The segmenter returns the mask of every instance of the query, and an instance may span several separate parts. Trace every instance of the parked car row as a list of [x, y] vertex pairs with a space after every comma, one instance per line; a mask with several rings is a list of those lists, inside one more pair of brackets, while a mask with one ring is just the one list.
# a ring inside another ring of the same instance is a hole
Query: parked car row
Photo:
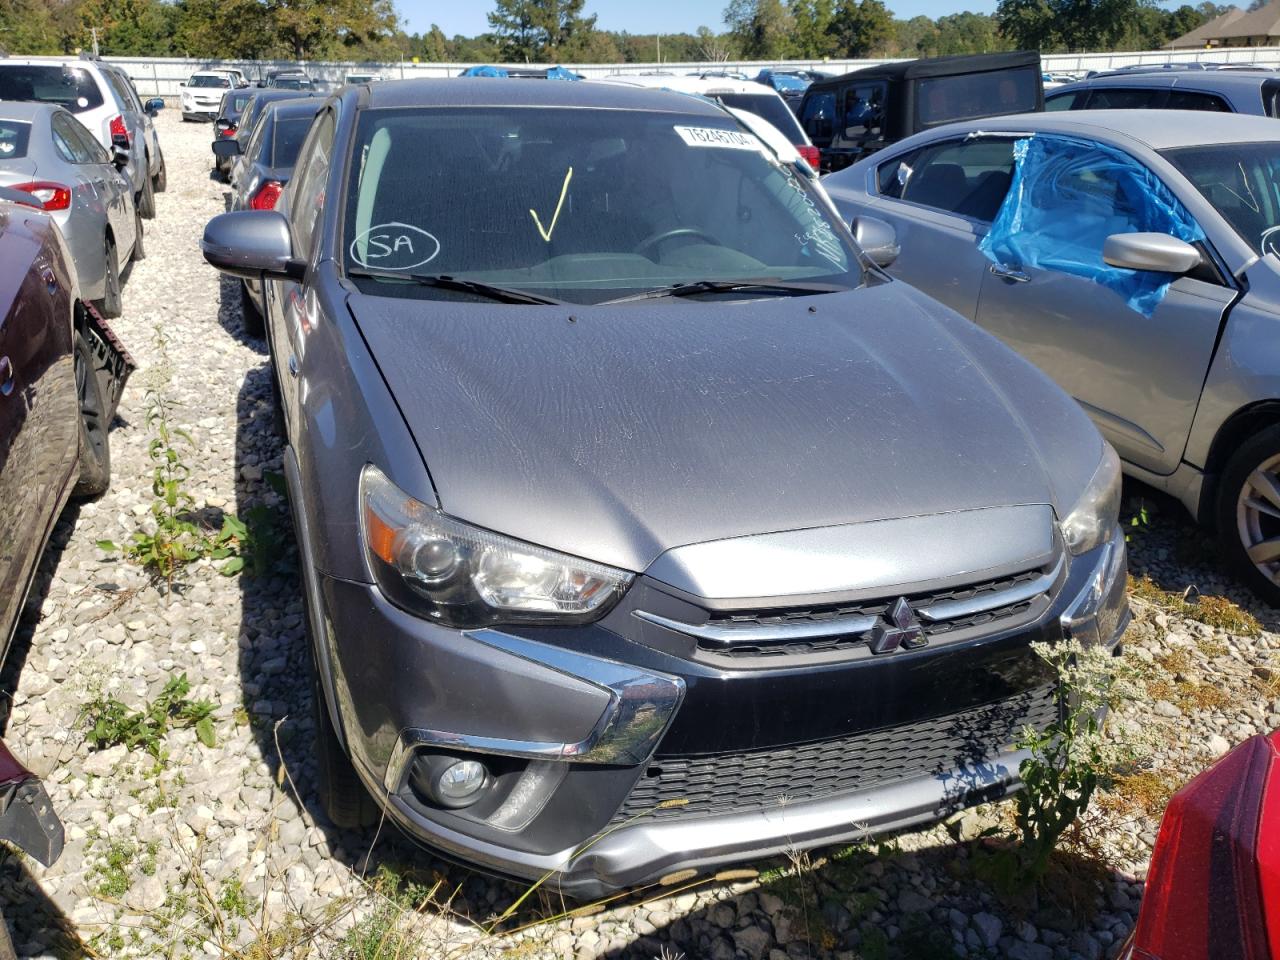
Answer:
[[[164, 189], [167, 172], [151, 118], [163, 102], [141, 101], [128, 78], [117, 68], [92, 59], [58, 62], [0, 59], [0, 523], [6, 547], [0, 551], [0, 663], [8, 650], [45, 546], [64, 506], [72, 498], [97, 497], [109, 487], [111, 469], [109, 428], [133, 363], [106, 321], [121, 314], [121, 285], [130, 263], [143, 257], [143, 219], [154, 216], [153, 192]], [[0, 836], [48, 865], [57, 859], [64, 843], [61, 825], [40, 782], [0, 745]], [[0, 937], [0, 952], [8, 945], [6, 933]]]

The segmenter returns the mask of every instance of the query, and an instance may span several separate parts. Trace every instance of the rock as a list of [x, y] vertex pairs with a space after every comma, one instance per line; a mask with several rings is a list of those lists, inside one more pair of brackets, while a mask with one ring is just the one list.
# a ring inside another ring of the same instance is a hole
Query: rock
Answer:
[[754, 925], [733, 932], [732, 936], [736, 948], [752, 960], [761, 960], [770, 946], [772, 939], [765, 931]]
[[1008, 960], [1054, 960], [1054, 952], [1052, 948], [1040, 943], [1033, 943], [1022, 940], [1018, 940], [1011, 945], [1007, 954]]
[[986, 912], [980, 912], [973, 915], [972, 920], [972, 926], [977, 932], [983, 946], [989, 949], [995, 948], [1003, 932], [1003, 922], [995, 916]]
[[1164, 700], [1158, 700], [1152, 707], [1153, 712], [1158, 716], [1169, 718], [1178, 718], [1183, 715], [1181, 710], [1173, 704]]
[[926, 913], [932, 910], [934, 905], [933, 901], [910, 888], [906, 888], [897, 897], [897, 907], [903, 914]]
[[1230, 750], [1231, 744], [1219, 734], [1215, 733], [1210, 735], [1206, 741], [1206, 749], [1212, 757], [1216, 758], [1221, 756]]

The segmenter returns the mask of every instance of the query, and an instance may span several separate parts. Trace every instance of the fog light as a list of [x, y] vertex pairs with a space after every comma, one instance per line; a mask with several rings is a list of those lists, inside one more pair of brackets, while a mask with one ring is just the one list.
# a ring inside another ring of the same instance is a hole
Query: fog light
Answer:
[[438, 755], [420, 756], [414, 765], [413, 776], [415, 784], [438, 806], [455, 809], [469, 806], [480, 798], [491, 781], [488, 770], [484, 764], [477, 760]]
[[486, 779], [486, 769], [480, 762], [472, 760], [463, 760], [448, 766], [437, 778], [437, 790], [442, 800], [461, 805], [471, 802], [483, 787]]

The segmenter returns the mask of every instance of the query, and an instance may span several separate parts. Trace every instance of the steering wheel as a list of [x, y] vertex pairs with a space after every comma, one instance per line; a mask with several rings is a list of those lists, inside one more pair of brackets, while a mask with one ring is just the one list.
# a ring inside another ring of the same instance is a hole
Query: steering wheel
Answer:
[[633, 249], [633, 253], [645, 256], [650, 249], [670, 240], [680, 238], [700, 238], [718, 246], [721, 245], [717, 239], [705, 232], [696, 228], [682, 227], [658, 232], [651, 235], [636, 245]]

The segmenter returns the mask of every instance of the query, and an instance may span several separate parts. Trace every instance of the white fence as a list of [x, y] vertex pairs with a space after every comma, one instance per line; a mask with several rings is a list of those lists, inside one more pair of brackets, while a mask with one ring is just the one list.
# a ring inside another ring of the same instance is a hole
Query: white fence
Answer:
[[[240, 68], [251, 79], [262, 77], [272, 69], [301, 68], [314, 78], [333, 84], [341, 84], [349, 72], [375, 72], [388, 79], [455, 77], [473, 63], [414, 63], [409, 61], [378, 63], [216, 60], [107, 57], [103, 59], [119, 64], [130, 74], [142, 96], [177, 97], [179, 85], [194, 71], [216, 67]], [[1249, 47], [1183, 51], [1157, 51], [1086, 54], [1047, 54], [1041, 59], [1047, 72], [1076, 72], [1111, 69], [1129, 65], [1195, 61], [1280, 66], [1280, 47]], [[883, 59], [817, 60], [604, 64], [566, 64], [571, 70], [593, 77], [661, 71], [679, 74], [707, 70], [732, 70], [753, 76], [765, 68], [817, 69], [834, 75], [887, 61]]]

